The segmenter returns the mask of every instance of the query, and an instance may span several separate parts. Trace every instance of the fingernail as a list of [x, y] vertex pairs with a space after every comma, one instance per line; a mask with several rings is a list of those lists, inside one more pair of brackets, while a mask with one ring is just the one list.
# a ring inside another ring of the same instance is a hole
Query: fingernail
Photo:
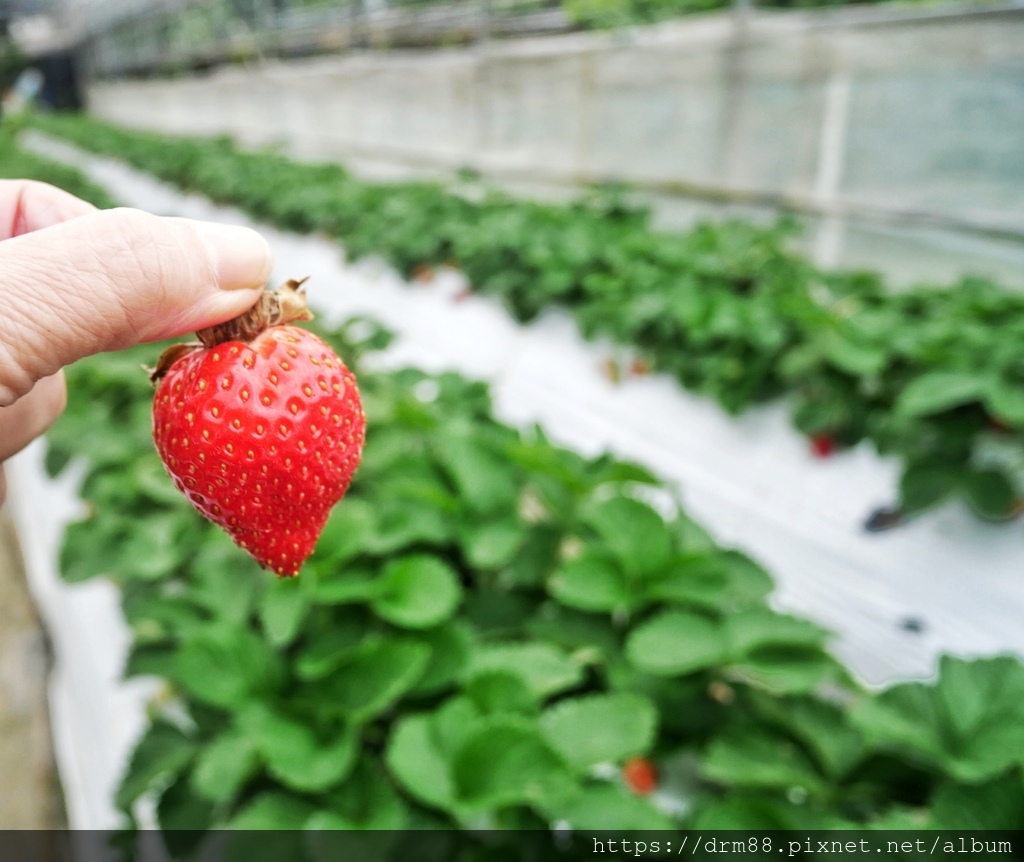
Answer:
[[207, 222], [195, 222], [196, 229], [210, 252], [214, 263], [219, 287], [223, 290], [250, 289], [264, 286], [270, 277], [273, 264], [272, 253], [266, 240], [257, 232], [248, 228]]

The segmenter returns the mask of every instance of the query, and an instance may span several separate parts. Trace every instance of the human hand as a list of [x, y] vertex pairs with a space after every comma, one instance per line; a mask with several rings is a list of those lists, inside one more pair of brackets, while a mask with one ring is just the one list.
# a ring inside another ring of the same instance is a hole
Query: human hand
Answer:
[[61, 368], [87, 355], [178, 336], [226, 321], [246, 311], [256, 302], [270, 275], [273, 261], [268, 245], [256, 232], [245, 228], [174, 218], [164, 218], [128, 208], [103, 211], [55, 187], [30, 181], [0, 180], [0, 505], [6, 494], [2, 463], [45, 431], [62, 412], [67, 396]]

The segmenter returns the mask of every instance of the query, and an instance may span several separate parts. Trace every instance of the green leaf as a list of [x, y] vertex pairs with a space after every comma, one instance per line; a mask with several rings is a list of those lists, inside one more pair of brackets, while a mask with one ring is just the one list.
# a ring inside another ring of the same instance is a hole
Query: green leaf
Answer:
[[372, 607], [377, 614], [392, 623], [405, 628], [417, 629], [428, 628], [442, 623], [453, 615], [461, 600], [462, 590], [457, 574], [438, 558], [424, 555], [402, 557], [392, 561], [386, 566], [381, 577], [381, 588], [372, 601]]
[[832, 813], [763, 793], [735, 791], [703, 808], [687, 826], [692, 830], [729, 830], [747, 833], [751, 830], [802, 830], [853, 829], [859, 826]]
[[633, 756], [647, 753], [654, 741], [658, 716], [654, 704], [646, 698], [633, 693], [614, 693], [580, 697], [561, 701], [544, 712], [540, 720], [540, 728], [549, 744], [576, 770], [584, 770], [600, 763], [617, 763]]
[[[281, 855], [269, 855], [259, 854], [257, 858], [288, 858], [293, 859], [302, 857], [295, 852], [296, 841], [301, 841], [301, 835], [297, 838], [293, 833], [303, 828], [313, 812], [312, 805], [296, 796], [279, 792], [265, 792], [258, 796], [229, 822], [228, 828], [242, 832], [262, 830], [271, 830], [281, 833], [280, 837], [292, 852]], [[254, 858], [237, 853], [230, 858]], [[259, 842], [267, 842], [267, 837], [261, 837]], [[251, 846], [260, 846], [254, 842], [250, 842]]]
[[508, 671], [491, 671], [476, 674], [465, 686], [465, 694], [482, 714], [511, 713], [530, 715], [537, 712], [537, 700], [521, 677]]
[[852, 717], [872, 745], [885, 750], [911, 752], [926, 758], [952, 777], [965, 782], [978, 782], [991, 779], [1024, 760], [1024, 665], [1008, 656], [972, 661], [947, 657], [940, 662], [940, 677], [935, 687], [913, 682], [897, 685], [860, 704]]
[[752, 607], [729, 615], [723, 619], [734, 657], [741, 657], [763, 647], [785, 646], [812, 647], [820, 646], [830, 634], [825, 629], [807, 620], [775, 612], [765, 607]]
[[986, 393], [987, 383], [986, 379], [980, 375], [963, 372], [931, 371], [921, 375], [904, 388], [896, 403], [897, 413], [907, 417], [922, 417], [945, 411], [969, 403], [981, 400]]
[[165, 845], [172, 855], [179, 859], [191, 853], [200, 845], [212, 823], [214, 814], [213, 806], [206, 800], [195, 795], [189, 781], [181, 776], [161, 794], [156, 810], [156, 814], [161, 827], [160, 833]]
[[242, 726], [265, 760], [270, 773], [288, 787], [301, 792], [321, 792], [343, 780], [354, 766], [357, 749], [357, 735], [350, 729], [336, 735], [330, 742], [321, 743], [310, 729], [301, 723], [261, 707], [249, 710], [242, 715]]
[[269, 642], [276, 647], [285, 646], [293, 641], [298, 634], [309, 607], [305, 582], [297, 578], [276, 578], [265, 588], [259, 607], [260, 620]]
[[254, 693], [272, 691], [282, 678], [280, 660], [274, 655], [267, 644], [252, 631], [237, 628], [217, 627], [196, 634], [184, 644], [175, 664], [175, 678], [197, 699], [215, 706], [233, 708], [243, 705]]
[[480, 525], [472, 524], [464, 531], [463, 544], [467, 560], [475, 568], [483, 570], [499, 569], [512, 561], [527, 535], [523, 525], [516, 519], [488, 521]]
[[299, 678], [305, 680], [315, 680], [324, 678], [338, 668], [356, 649], [366, 636], [368, 628], [367, 620], [357, 612], [345, 610], [335, 614], [327, 631], [317, 629], [294, 658], [294, 670]]
[[966, 785], [948, 781], [939, 788], [932, 801], [928, 829], [965, 830], [1018, 830], [1024, 828], [1024, 785], [1018, 775], [1011, 773], [981, 785]]
[[467, 435], [443, 435], [435, 442], [435, 449], [439, 462], [452, 480], [460, 498], [475, 512], [489, 513], [513, 506], [517, 495], [517, 488], [513, 472], [509, 464]]
[[757, 712], [776, 725], [783, 728], [805, 745], [815, 758], [823, 772], [834, 779], [842, 778], [863, 758], [865, 751], [864, 737], [849, 721], [847, 711], [837, 706], [808, 698], [779, 698], [771, 696], [759, 698], [757, 702]]
[[317, 544], [312, 562], [324, 565], [327, 569], [334, 568], [366, 551], [376, 526], [376, 516], [372, 505], [364, 500], [347, 498], [343, 504], [335, 507], [325, 525]]
[[493, 809], [518, 804], [551, 805], [571, 793], [574, 784], [560, 758], [546, 743], [533, 723], [509, 716], [500, 716], [492, 719], [475, 732], [461, 748], [451, 764], [457, 798], [465, 804], [479, 810]]
[[626, 574], [642, 578], [657, 572], [665, 566], [672, 550], [671, 535], [663, 519], [650, 507], [633, 499], [618, 496], [601, 503], [588, 517], [588, 521]]
[[358, 722], [375, 716], [392, 704], [413, 687], [422, 676], [430, 657], [429, 647], [421, 643], [393, 638], [378, 638], [366, 641], [330, 676], [314, 684], [313, 695], [325, 713], [338, 713]]
[[678, 825], [656, 809], [647, 801], [629, 793], [618, 784], [589, 784], [563, 808], [558, 809], [558, 817], [568, 822], [574, 830], [583, 832], [592, 831], [602, 832], [607, 830], [626, 831], [650, 831], [675, 829]]
[[412, 691], [415, 695], [436, 693], [453, 684], [459, 679], [467, 666], [473, 642], [472, 630], [464, 623], [459, 620], [422, 633], [417, 639], [426, 645], [430, 651], [430, 657], [428, 665]]
[[389, 769], [405, 790], [415, 798], [429, 805], [447, 810], [454, 805], [454, 788], [447, 759], [437, 750], [432, 736], [430, 718], [424, 715], [402, 717], [391, 736], [384, 756]]
[[254, 773], [258, 765], [256, 748], [253, 740], [235, 729], [219, 736], [204, 746], [197, 760], [192, 776], [192, 784], [197, 793], [211, 802], [223, 803], [233, 801], [245, 783]]
[[888, 355], [884, 349], [873, 345], [864, 344], [836, 333], [829, 333], [824, 340], [824, 354], [831, 364], [842, 371], [861, 377], [868, 377], [880, 374], [888, 363]]
[[822, 779], [808, 759], [794, 742], [763, 728], [747, 727], [727, 730], [712, 741], [708, 747], [702, 762], [702, 772], [709, 779], [729, 786], [789, 789], [798, 788], [814, 792], [825, 787]]
[[758, 604], [774, 587], [772, 579], [759, 565], [740, 553], [716, 551], [708, 553], [699, 553], [675, 559], [661, 576], [647, 586], [645, 595], [648, 599], [665, 601], [712, 611], [733, 610]]
[[542, 699], [577, 685], [583, 678], [582, 668], [557, 648], [544, 643], [526, 643], [522, 644], [499, 644], [482, 646], [471, 655], [467, 675], [468, 680], [481, 673], [493, 671], [507, 671], [523, 679], [535, 697]]
[[825, 683], [845, 680], [845, 674], [834, 658], [818, 648], [794, 645], [761, 646], [750, 652], [731, 668], [731, 672], [738, 675], [748, 682], [777, 694], [805, 694], [813, 692]]
[[720, 626], [705, 617], [680, 611], [664, 611], [633, 629], [626, 642], [626, 656], [636, 668], [656, 676], [673, 676], [691, 673], [718, 665], [728, 656], [728, 643], [724, 632]]
[[918, 512], [932, 507], [942, 502], [954, 493], [961, 484], [965, 473], [964, 469], [939, 462], [920, 462], [907, 464], [900, 480], [900, 496], [902, 508], [908, 513]]
[[1020, 384], [1000, 379], [996, 379], [989, 382], [985, 390], [984, 399], [988, 411], [995, 417], [1010, 426], [1016, 428], [1024, 428], [1024, 388]]
[[192, 760], [197, 750], [196, 744], [175, 727], [163, 721], [158, 721], [150, 726], [133, 751], [128, 767], [116, 795], [116, 804], [125, 811], [141, 796], [152, 788], [157, 782], [180, 774]]
[[618, 569], [594, 553], [585, 553], [584, 555], [561, 565], [550, 580], [549, 587], [551, 594], [566, 606], [588, 611], [611, 611], [630, 608], [630, 597], [624, 577]]
[[969, 505], [981, 518], [1000, 519], [1008, 517], [1012, 511], [1017, 497], [1016, 489], [1004, 473], [995, 469], [969, 471], [962, 479], [963, 493]]
[[330, 605], [356, 604], [370, 602], [379, 592], [383, 586], [379, 577], [374, 573], [366, 569], [341, 565], [336, 568], [325, 568], [321, 565], [316, 567], [315, 583], [312, 593], [312, 601], [317, 604]]

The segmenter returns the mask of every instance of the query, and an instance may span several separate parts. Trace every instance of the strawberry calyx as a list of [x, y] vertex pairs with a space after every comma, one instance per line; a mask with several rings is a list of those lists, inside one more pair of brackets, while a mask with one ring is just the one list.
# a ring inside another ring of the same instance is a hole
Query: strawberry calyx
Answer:
[[155, 386], [179, 359], [198, 350], [209, 349], [229, 341], [251, 342], [270, 327], [285, 325], [293, 322], [313, 320], [313, 314], [308, 308], [303, 286], [307, 278], [299, 280], [290, 279], [274, 291], [264, 291], [254, 306], [239, 316], [223, 323], [200, 330], [196, 333], [199, 341], [172, 345], [161, 354], [154, 369], [150, 369], [150, 382]]

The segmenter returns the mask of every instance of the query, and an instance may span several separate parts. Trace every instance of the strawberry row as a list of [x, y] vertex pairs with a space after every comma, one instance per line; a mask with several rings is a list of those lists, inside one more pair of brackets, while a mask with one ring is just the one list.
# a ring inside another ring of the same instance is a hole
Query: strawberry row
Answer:
[[[854, 683], [826, 650], [827, 633], [814, 624], [769, 609], [770, 578], [753, 560], [719, 547], [682, 512], [666, 520], [642, 500], [642, 488], [661, 488], [645, 469], [606, 457], [588, 460], [549, 443], [539, 429], [518, 432], [491, 419], [487, 388], [454, 375], [359, 370], [371, 444], [349, 494], [332, 516], [314, 556], [295, 581], [272, 580], [222, 534], [191, 511], [164, 476], [150, 439], [150, 387], [138, 365], [160, 349], [152, 346], [84, 361], [70, 371], [73, 404], [50, 436], [49, 463], [54, 470], [78, 455], [90, 462], [81, 492], [92, 514], [69, 528], [61, 556], [65, 578], [115, 577], [134, 638], [127, 675], [159, 675], [169, 686], [125, 777], [117, 800], [129, 817], [139, 798], [151, 798], [164, 829], [253, 828], [528, 828], [566, 821], [578, 829], [917, 827], [1015, 827], [1024, 808], [1020, 745], [1006, 743], [1024, 727], [1024, 665], [1015, 659], [945, 660], [937, 686], [910, 683], [871, 696]], [[361, 321], [322, 335], [356, 368], [361, 354], [386, 343], [386, 334]], [[202, 834], [167, 833], [172, 850], [186, 853]]]
[[[492, 420], [487, 389], [453, 374], [359, 371], [372, 441], [348, 498], [334, 513], [310, 567], [294, 582], [272, 579], [185, 503], [164, 474], [151, 442], [151, 389], [140, 365], [154, 361], [159, 344], [85, 360], [69, 370], [70, 405], [49, 436], [47, 468], [56, 475], [75, 457], [87, 466], [81, 490], [89, 515], [69, 529], [61, 554], [62, 573], [71, 582], [102, 576], [116, 579], [134, 638], [126, 676], [160, 676], [167, 684], [117, 795], [129, 821], [139, 799], [152, 801], [168, 847], [177, 857], [192, 852], [210, 827], [300, 829], [235, 848], [247, 858], [319, 859], [342, 850], [408, 859], [401, 832], [380, 832], [353, 848], [323, 830], [474, 827], [472, 832], [445, 832], [437, 859], [462, 858], [485, 839], [492, 859], [502, 839], [478, 827], [538, 827], [565, 821], [579, 830], [665, 828], [1024, 828], [1024, 665], [1008, 657], [969, 662], [944, 658], [937, 684], [907, 683], [874, 695], [860, 689], [825, 650], [825, 631], [767, 607], [771, 579], [752, 560], [717, 545], [682, 512], [666, 520], [640, 499], [659, 482], [644, 469], [606, 457], [588, 460], [549, 443], [539, 429], [518, 432]], [[389, 335], [363, 320], [324, 334], [355, 369], [364, 353], [386, 347]], [[9, 158], [38, 179], [58, 176], [47, 162], [24, 159], [12, 148]], [[530, 841], [519, 831], [504, 849], [509, 859], [528, 858]], [[69, 172], [62, 177], [81, 193], [96, 191]]]
[[516, 200], [465, 178], [454, 189], [431, 183], [372, 184], [354, 178], [337, 165], [298, 163], [276, 155], [238, 151], [229, 141], [170, 138], [125, 130], [79, 116], [40, 119], [41, 127], [94, 151], [115, 155], [168, 181], [241, 207], [259, 219], [300, 232], [323, 232], [340, 238], [350, 256], [381, 255], [402, 272], [426, 277], [433, 266], [458, 265], [475, 291], [500, 297], [518, 320], [527, 321], [552, 304], [572, 309], [585, 336], [607, 336], [638, 351], [637, 367], [671, 372], [686, 388], [716, 399], [730, 414], [783, 394], [791, 400], [793, 420], [819, 458], [869, 439], [881, 454], [898, 456], [903, 464], [897, 507], [867, 523], [876, 529], [952, 499], [963, 499], [979, 516], [1002, 521], [1021, 513], [1024, 425], [1024, 298], [980, 279], [966, 279], [951, 287], [889, 292], [876, 274], [821, 272], [787, 246], [794, 228], [784, 221], [769, 229], [739, 222], [700, 225], [683, 235], [653, 231], [648, 213], [628, 203], [622, 193], [597, 189], [572, 206]]

